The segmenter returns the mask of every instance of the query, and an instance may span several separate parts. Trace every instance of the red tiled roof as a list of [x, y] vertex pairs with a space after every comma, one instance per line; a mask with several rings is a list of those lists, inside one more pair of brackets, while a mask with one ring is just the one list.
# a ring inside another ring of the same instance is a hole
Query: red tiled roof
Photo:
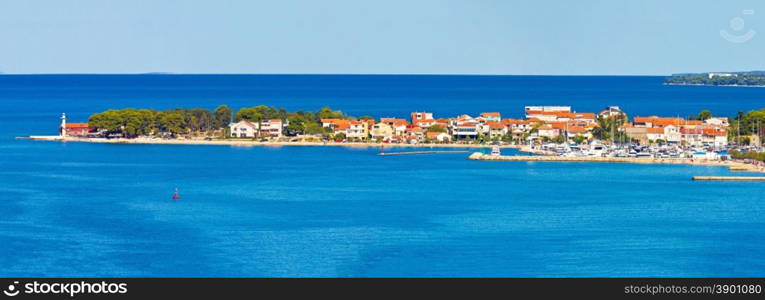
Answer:
[[646, 128], [646, 133], [657, 134], [663, 134], [664, 132], [664, 128]]
[[704, 135], [713, 136], [726, 136], [727, 134], [727, 132], [723, 131], [719, 131], [712, 129], [706, 129], [702, 131]]
[[493, 122], [489, 122], [485, 123], [490, 126], [488, 127], [491, 129], [504, 129], [505, 127], [502, 123], [498, 122], [491, 121]]
[[66, 128], [89, 128], [88, 123], [67, 123], [66, 126]]
[[426, 135], [428, 138], [433, 138], [437, 137], [443, 133], [441, 132], [427, 132]]

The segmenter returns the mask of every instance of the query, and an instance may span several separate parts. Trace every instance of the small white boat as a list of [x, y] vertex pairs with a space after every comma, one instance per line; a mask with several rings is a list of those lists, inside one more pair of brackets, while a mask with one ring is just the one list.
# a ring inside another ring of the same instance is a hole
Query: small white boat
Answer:
[[490, 155], [493, 156], [500, 156], [501, 154], [500, 148], [497, 146], [493, 146]]

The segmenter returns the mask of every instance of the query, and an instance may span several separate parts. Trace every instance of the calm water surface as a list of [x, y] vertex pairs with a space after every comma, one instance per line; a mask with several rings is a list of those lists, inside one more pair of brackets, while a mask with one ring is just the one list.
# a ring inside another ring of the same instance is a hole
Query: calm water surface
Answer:
[[[12, 137], [33, 134], [55, 134], [60, 112], [68, 112], [73, 122], [85, 121], [87, 115], [112, 107], [214, 107], [223, 102], [235, 107], [262, 104], [312, 110], [327, 104], [355, 115], [404, 116], [413, 109], [432, 110], [440, 117], [491, 110], [518, 117], [524, 104], [571, 104], [579, 111], [595, 110], [608, 105], [620, 105], [632, 114], [686, 115], [705, 107], [729, 115], [740, 109], [758, 109], [765, 90], [740, 88], [665, 87], [657, 77], [244, 76], [0, 76], [0, 264], [3, 276], [473, 276], [765, 276], [765, 182], [692, 182], [690, 176], [731, 174], [719, 167], [585, 163], [474, 162], [462, 154], [376, 157], [377, 148], [113, 145], [24, 141]], [[175, 186], [182, 192], [179, 202], [169, 199]]]

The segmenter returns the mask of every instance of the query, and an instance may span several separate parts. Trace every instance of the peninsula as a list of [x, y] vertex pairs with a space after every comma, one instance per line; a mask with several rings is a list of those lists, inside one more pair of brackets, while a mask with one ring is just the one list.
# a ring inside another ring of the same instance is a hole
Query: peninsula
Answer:
[[[245, 107], [236, 111], [222, 104], [213, 111], [201, 108], [158, 111], [147, 109], [131, 109], [111, 110], [91, 115], [86, 123], [67, 123], [66, 114], [62, 115], [58, 136], [29, 136], [34, 140], [123, 144], [211, 145], [248, 146], [328, 146], [373, 147], [398, 147], [495, 148], [490, 155], [470, 156], [477, 160], [587, 161], [604, 162], [699, 163], [728, 166], [741, 171], [763, 171], [765, 156], [761, 144], [765, 110], [749, 111], [730, 118], [717, 116], [706, 110], [687, 118], [651, 116], [635, 116], [631, 118], [617, 106], [609, 106], [597, 112], [576, 112], [569, 106], [524, 106], [523, 119], [503, 118], [500, 112], [483, 112], [474, 117], [467, 114], [437, 119], [432, 112], [412, 112], [409, 119], [370, 116], [354, 117], [328, 107], [319, 110], [290, 112], [284, 109], [266, 106]], [[499, 148], [515, 148], [537, 156], [523, 157], [505, 157], [500, 155]]]
[[664, 79], [664, 83], [668, 85], [691, 85], [714, 86], [730, 86], [753, 87], [765, 87], [765, 71], [752, 71], [748, 72], [715, 72], [703, 73], [681, 74], [674, 74]]

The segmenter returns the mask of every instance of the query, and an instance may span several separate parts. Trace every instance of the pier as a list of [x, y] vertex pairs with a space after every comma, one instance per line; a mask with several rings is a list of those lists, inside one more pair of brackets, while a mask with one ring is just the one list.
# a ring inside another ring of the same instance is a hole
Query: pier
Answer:
[[458, 150], [443, 150], [441, 151], [418, 151], [396, 152], [392, 152], [384, 153], [386, 152], [381, 152], [376, 155], [380, 156], [389, 156], [412, 155], [435, 154], [448, 154], [463, 153], [467, 153], [470, 151]]
[[738, 176], [693, 176], [691, 180], [698, 181], [765, 181], [765, 177], [758, 177]]
[[[640, 158], [618, 157], [574, 157], [552, 156], [495, 156], [484, 154], [476, 151], [467, 158], [471, 160], [492, 161], [515, 161], [538, 162], [594, 162], [617, 163], [632, 163], [655, 164], [678, 164], [708, 166], [717, 166], [726, 167], [737, 171], [760, 172], [765, 172], [765, 170], [757, 166], [737, 161], [729, 161], [682, 158]], [[745, 178], [754, 178], [752, 177], [742, 177]]]

